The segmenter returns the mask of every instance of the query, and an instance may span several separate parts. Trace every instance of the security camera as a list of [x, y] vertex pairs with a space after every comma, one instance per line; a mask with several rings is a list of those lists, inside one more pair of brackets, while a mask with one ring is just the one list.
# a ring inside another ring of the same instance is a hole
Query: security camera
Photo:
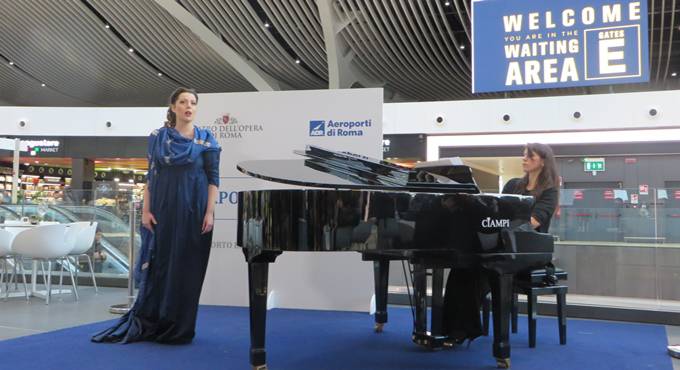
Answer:
[[21, 127], [25, 127], [26, 123], [23, 119], [22, 121], [19, 122], [19, 126]]
[[111, 127], [112, 125], [113, 124], [109, 121], [106, 122], [106, 127]]
[[581, 116], [581, 112], [577, 111], [573, 113], [573, 116], [575, 119], [579, 119]]
[[657, 115], [658, 113], [657, 109], [653, 108], [649, 110], [649, 115], [653, 117]]
[[504, 114], [506, 115], [503, 115], [502, 119], [504, 119], [502, 120], [506, 122], [510, 121], [510, 117], [511, 118], [509, 114]]

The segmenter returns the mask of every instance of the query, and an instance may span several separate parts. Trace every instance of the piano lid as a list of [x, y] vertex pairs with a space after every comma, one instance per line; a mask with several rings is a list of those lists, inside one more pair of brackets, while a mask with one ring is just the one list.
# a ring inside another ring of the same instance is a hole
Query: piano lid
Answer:
[[417, 169], [411, 169], [380, 160], [347, 152], [334, 151], [311, 145], [304, 151], [293, 151], [307, 159], [291, 160], [256, 160], [240, 162], [237, 166], [238, 170], [253, 177], [265, 180], [298, 186], [343, 189], [389, 190], [420, 192], [453, 192], [480, 193], [472, 177], [470, 168], [463, 165], [440, 165], [429, 167], [422, 165]]

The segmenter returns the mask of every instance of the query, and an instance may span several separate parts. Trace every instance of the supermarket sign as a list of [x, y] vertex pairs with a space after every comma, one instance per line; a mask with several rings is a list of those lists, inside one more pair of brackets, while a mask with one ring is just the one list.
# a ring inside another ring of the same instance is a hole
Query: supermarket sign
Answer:
[[556, 0], [546, 1], [524, 0], [473, 0], [472, 9], [473, 27], [473, 93], [491, 92], [645, 82], [649, 81], [648, 11], [646, 0]]
[[60, 148], [60, 142], [57, 140], [20, 140], [20, 150], [29, 152], [32, 157], [40, 153], [58, 153]]

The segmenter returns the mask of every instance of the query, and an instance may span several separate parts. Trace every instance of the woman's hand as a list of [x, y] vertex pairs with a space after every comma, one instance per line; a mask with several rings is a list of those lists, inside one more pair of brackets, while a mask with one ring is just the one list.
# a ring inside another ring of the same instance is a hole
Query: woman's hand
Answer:
[[206, 213], [203, 221], [202, 230], [202, 234], [210, 233], [213, 229], [214, 223], [214, 217], [212, 212], [208, 212], [210, 213]]
[[532, 216], [530, 220], [533, 228], [536, 229], [541, 226], [541, 224], [537, 219]]
[[158, 224], [154, 216], [151, 212], [147, 211], [146, 211], [142, 213], [142, 225], [153, 233], [154, 229], [153, 225], [154, 225]]

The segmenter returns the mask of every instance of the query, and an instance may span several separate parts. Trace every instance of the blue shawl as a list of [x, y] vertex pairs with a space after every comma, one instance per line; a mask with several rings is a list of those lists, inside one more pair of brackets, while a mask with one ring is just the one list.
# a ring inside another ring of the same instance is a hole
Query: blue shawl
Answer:
[[196, 160], [199, 155], [206, 151], [221, 151], [219, 144], [210, 131], [194, 127], [194, 138], [190, 139], [183, 136], [175, 129], [170, 127], [164, 127], [153, 131], [149, 137], [148, 148], [149, 170], [147, 176], [148, 187], [153, 190], [153, 181], [158, 170], [158, 166], [181, 166], [191, 163]]

